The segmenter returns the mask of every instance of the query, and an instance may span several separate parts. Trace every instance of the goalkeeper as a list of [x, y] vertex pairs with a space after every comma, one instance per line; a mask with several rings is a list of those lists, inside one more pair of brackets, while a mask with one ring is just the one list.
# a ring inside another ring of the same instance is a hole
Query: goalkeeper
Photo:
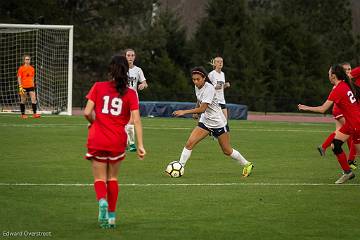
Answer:
[[27, 97], [27, 92], [31, 98], [33, 114], [33, 118], [39, 118], [40, 116], [37, 112], [37, 105], [34, 80], [35, 73], [35, 69], [30, 64], [30, 59], [31, 61], [30, 55], [24, 55], [23, 59], [24, 63], [18, 70], [17, 76], [18, 78], [19, 89], [19, 93], [21, 101], [20, 104], [21, 116], [22, 120], [27, 118], [27, 116], [25, 113], [25, 105]]

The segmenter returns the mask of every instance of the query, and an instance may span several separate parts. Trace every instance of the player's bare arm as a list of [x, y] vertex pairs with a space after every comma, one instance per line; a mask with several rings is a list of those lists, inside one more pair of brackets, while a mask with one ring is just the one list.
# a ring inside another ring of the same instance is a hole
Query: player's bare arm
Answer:
[[84, 111], [84, 116], [88, 121], [91, 125], [94, 122], [95, 118], [94, 110], [95, 106], [95, 104], [92, 100], [89, 100], [88, 99], [87, 104]]
[[134, 120], [134, 124], [137, 141], [137, 154], [139, 159], [142, 160], [143, 160], [146, 154], [146, 151], [143, 144], [143, 138], [142, 125], [141, 121], [140, 114], [139, 110], [133, 110], [132, 112], [131, 110], [131, 115]]
[[320, 106], [316, 106], [314, 107], [301, 104], [298, 104], [298, 108], [299, 110], [315, 112], [321, 113], [325, 113], [333, 104], [333, 101], [327, 100]]
[[205, 112], [205, 111], [207, 108], [209, 104], [207, 103], [201, 103], [200, 106], [193, 109], [185, 110], [178, 110], [173, 112], [172, 115], [176, 117], [181, 116], [188, 114], [199, 114]]
[[142, 82], [140, 82], [142, 83], [138, 85], [138, 89], [140, 90], [144, 90], [144, 89], [148, 88], [148, 84], [147, 84], [146, 80]]

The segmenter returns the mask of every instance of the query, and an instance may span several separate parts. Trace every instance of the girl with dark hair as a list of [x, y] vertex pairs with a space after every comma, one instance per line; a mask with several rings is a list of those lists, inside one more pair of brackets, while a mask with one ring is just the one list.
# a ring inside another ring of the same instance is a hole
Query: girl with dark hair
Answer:
[[84, 116], [89, 122], [89, 130], [87, 144], [88, 149], [85, 158], [91, 160], [94, 179], [94, 186], [97, 200], [99, 204], [99, 213], [98, 220], [102, 228], [115, 227], [115, 212], [119, 189], [117, 177], [120, 163], [125, 157], [125, 151], [127, 144], [127, 135], [125, 131], [125, 126], [128, 122], [131, 116], [134, 120], [135, 128], [137, 139], [137, 152], [139, 159], [143, 159], [146, 153], [143, 144], [143, 139], [142, 128], [139, 110], [139, 104], [136, 92], [128, 87], [128, 63], [125, 56], [114, 56], [111, 61], [109, 67], [109, 81], [95, 83], [86, 97], [88, 100], [84, 112]]
[[360, 109], [358, 93], [352, 84], [342, 65], [338, 64], [331, 67], [328, 73], [330, 81], [334, 86], [328, 97], [328, 99], [320, 106], [313, 107], [300, 104], [298, 106], [299, 110], [309, 111], [323, 113], [331, 107], [335, 103], [342, 113], [345, 119], [345, 124], [339, 129], [335, 130], [335, 136], [332, 142], [333, 151], [343, 171], [343, 175], [334, 184], [341, 184], [355, 177], [355, 175], [352, 171], [347, 161], [346, 155], [343, 151], [342, 146], [345, 141], [351, 136], [357, 152], [360, 153]]
[[[340, 128], [345, 124], [345, 120], [344, 116], [341, 111], [337, 106], [334, 102], [332, 112], [333, 117], [335, 121], [335, 130]], [[351, 168], [354, 170], [357, 168], [355, 159], [356, 155], [356, 150], [351, 137], [347, 140], [348, 150], [349, 148], [348, 162]], [[322, 144], [322, 145], [318, 146], [317, 148], [321, 156], [325, 156], [325, 152], [328, 147], [330, 147], [331, 144], [335, 136], [335, 131], [328, 136]], [[351, 77], [350, 73], [351, 71], [351, 64], [347, 62], [343, 62], [345, 63], [341, 63], [342, 67], [344, 68], [345, 72], [348, 76], [349, 77]]]
[[230, 136], [227, 121], [219, 105], [215, 96], [215, 88], [211, 83], [206, 72], [203, 67], [196, 67], [191, 70], [192, 80], [195, 86], [195, 91], [198, 102], [197, 106], [193, 109], [185, 110], [178, 110], [173, 112], [173, 116], [177, 117], [189, 114], [201, 114], [198, 124], [191, 133], [181, 154], [179, 162], [185, 167], [186, 163], [190, 157], [193, 149], [197, 144], [211, 133], [215, 137], [217, 138], [220, 146], [224, 154], [232, 158], [244, 166], [243, 171], [243, 176], [247, 177], [250, 175], [253, 168], [253, 164], [245, 159], [237, 150], [233, 149], [230, 143]]

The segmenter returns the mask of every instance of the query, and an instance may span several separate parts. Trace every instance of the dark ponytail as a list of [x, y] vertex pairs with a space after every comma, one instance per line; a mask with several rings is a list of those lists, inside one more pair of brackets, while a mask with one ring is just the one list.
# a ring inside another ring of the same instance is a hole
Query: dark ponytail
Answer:
[[113, 56], [110, 63], [109, 68], [109, 73], [111, 77], [115, 82], [115, 87], [120, 96], [124, 95], [127, 89], [128, 81], [128, 72], [129, 68], [128, 63], [125, 56]]
[[191, 70], [191, 74], [198, 74], [202, 75], [205, 79], [205, 81], [211, 84], [212, 84], [212, 83], [209, 78], [208, 75], [208, 74], [205, 69], [204, 67], [200, 66], [196, 67], [195, 67]]
[[354, 96], [359, 103], [360, 97], [360, 87], [356, 86], [346, 73], [342, 65], [338, 64], [336, 64], [331, 67], [331, 72], [336, 75], [337, 79], [342, 80], [347, 83], [354, 95]]

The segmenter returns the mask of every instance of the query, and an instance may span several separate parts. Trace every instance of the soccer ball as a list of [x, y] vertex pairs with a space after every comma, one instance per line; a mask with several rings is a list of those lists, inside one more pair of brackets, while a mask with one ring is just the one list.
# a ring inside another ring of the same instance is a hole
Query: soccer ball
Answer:
[[168, 164], [165, 170], [166, 173], [170, 176], [174, 178], [176, 178], [181, 177], [184, 173], [184, 167], [181, 163], [177, 161], [173, 161]]

